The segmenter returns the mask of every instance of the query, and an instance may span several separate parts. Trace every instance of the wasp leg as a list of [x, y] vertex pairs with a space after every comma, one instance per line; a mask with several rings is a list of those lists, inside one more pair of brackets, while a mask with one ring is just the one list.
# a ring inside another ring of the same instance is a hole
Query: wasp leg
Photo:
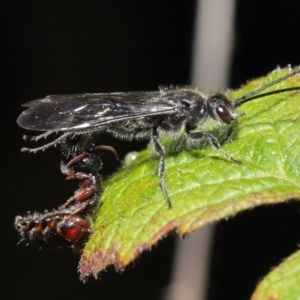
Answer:
[[75, 134], [72, 132], [67, 132], [69, 133], [65, 133], [58, 138], [54, 140], [54, 141], [44, 145], [40, 147], [34, 148], [23, 148], [22, 147], [21, 152], [23, 152], [35, 153], [42, 150], [45, 150], [52, 146], [55, 146], [60, 142], [64, 140], [69, 136]]
[[160, 143], [158, 137], [158, 133], [156, 128], [154, 128], [152, 138], [153, 143], [155, 151], [159, 154], [160, 158], [159, 168], [158, 171], [158, 175], [160, 179], [160, 182], [163, 193], [168, 205], [168, 209], [172, 209], [172, 204], [170, 199], [168, 193], [165, 180], [165, 153], [163, 147]]
[[221, 145], [220, 144], [215, 136], [208, 132], [204, 132], [187, 132], [188, 137], [192, 139], [200, 139], [204, 137], [208, 139], [212, 146], [217, 149], [220, 153], [231, 161], [240, 164], [242, 164], [242, 162], [238, 160], [235, 159], [222, 149]]
[[36, 136], [32, 136], [24, 135], [23, 138], [24, 140], [28, 140], [29, 139], [31, 141], [37, 141], [42, 138], [46, 138], [45, 139], [50, 135], [55, 132], [53, 131], [48, 131], [46, 132], [45, 132], [41, 134]]

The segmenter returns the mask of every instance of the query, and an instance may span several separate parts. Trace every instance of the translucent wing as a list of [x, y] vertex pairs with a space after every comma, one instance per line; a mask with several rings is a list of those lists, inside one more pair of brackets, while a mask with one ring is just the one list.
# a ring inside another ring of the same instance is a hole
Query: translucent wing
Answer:
[[152, 116], [176, 113], [181, 107], [180, 102], [165, 96], [158, 92], [140, 92], [135, 93], [113, 93], [91, 94], [59, 95], [52, 95], [26, 103], [22, 106], [29, 107], [18, 117], [17, 124], [26, 129], [42, 131], [71, 131], [82, 130], [101, 126], [107, 124], [124, 120], [137, 120], [145, 117]]

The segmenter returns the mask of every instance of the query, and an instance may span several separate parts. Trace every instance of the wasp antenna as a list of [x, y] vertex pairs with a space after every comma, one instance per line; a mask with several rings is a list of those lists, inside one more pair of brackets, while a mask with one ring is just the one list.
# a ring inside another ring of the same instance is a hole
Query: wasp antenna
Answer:
[[255, 90], [239, 98], [235, 101], [234, 102], [234, 107], [238, 107], [245, 103], [245, 102], [250, 101], [252, 97], [263, 91], [268, 88], [281, 82], [284, 81], [289, 78], [292, 77], [297, 74], [300, 73], [300, 66], [299, 66], [292, 72], [288, 73], [288, 74], [277, 79]]

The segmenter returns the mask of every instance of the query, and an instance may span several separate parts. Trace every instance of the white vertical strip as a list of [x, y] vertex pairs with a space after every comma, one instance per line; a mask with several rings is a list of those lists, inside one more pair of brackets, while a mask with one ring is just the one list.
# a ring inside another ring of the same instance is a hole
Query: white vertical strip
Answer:
[[195, 27], [192, 68], [192, 84], [200, 87], [206, 90], [213, 90], [221, 88], [228, 82], [228, 77], [230, 69], [232, 46], [233, 48], [233, 30], [234, 24], [235, 2], [234, 0], [198, 0], [198, 9]]
[[[235, 0], [198, 0], [195, 28], [192, 67], [192, 84], [200, 87], [209, 92], [223, 87], [227, 84], [230, 65], [233, 35], [235, 4]], [[210, 253], [213, 236], [213, 226], [207, 226], [202, 229], [191, 236], [184, 240], [178, 239], [173, 272], [173, 279], [165, 295], [167, 300], [204, 300], [206, 295], [209, 271]]]

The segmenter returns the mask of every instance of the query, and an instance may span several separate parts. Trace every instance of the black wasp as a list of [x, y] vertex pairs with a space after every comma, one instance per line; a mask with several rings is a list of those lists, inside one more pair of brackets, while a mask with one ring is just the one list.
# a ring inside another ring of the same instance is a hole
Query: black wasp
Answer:
[[300, 69], [298, 66], [294, 71], [251, 92], [238, 99], [231, 101], [225, 93], [219, 93], [208, 95], [195, 88], [184, 88], [166, 89], [162, 88], [156, 92], [105, 93], [65, 95], [53, 95], [26, 103], [22, 106], [29, 107], [19, 117], [17, 121], [21, 127], [31, 130], [47, 131], [41, 135], [31, 138], [37, 140], [54, 132], [63, 132], [55, 141], [34, 149], [23, 148], [22, 151], [34, 152], [45, 149], [53, 145], [59, 144], [67, 138], [77, 135], [88, 135], [94, 132], [107, 132], [119, 139], [130, 140], [135, 139], [139, 140], [151, 139], [155, 150], [160, 157], [158, 172], [162, 189], [169, 207], [172, 207], [165, 183], [165, 151], [159, 139], [160, 135], [165, 133], [170, 134], [184, 130], [188, 139], [195, 140], [205, 138], [226, 157], [232, 161], [236, 161], [222, 149], [217, 139], [213, 134], [201, 130], [201, 126], [209, 117], [218, 122], [229, 124], [235, 123], [238, 118], [237, 108], [246, 102], [263, 96], [258, 94], [266, 89], [299, 73]]

